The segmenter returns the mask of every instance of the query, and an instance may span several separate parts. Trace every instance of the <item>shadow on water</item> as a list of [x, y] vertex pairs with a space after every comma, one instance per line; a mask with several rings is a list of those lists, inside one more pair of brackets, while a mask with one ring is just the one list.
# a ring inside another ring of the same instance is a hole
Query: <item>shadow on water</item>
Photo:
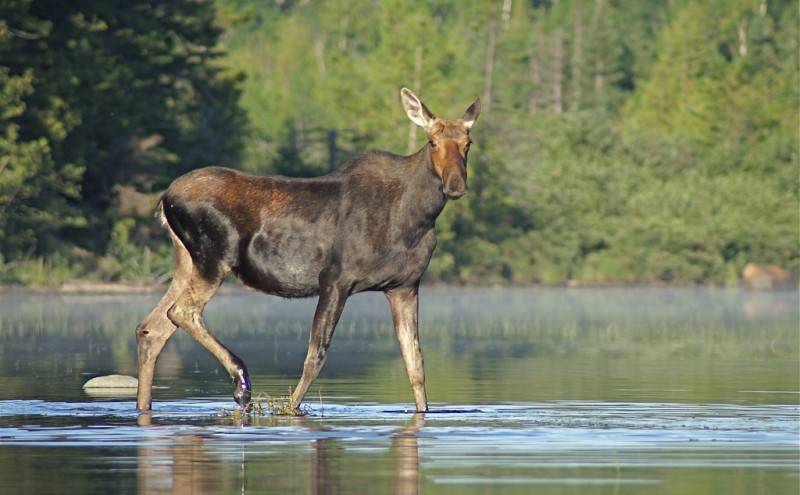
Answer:
[[[175, 336], [159, 363], [155, 408], [148, 425], [136, 415], [131, 397], [89, 397], [80, 387], [91, 376], [112, 373], [136, 374], [133, 329], [158, 296], [92, 297], [11, 295], [0, 300], [0, 491], [20, 493], [168, 493], [488, 493], [670, 493], [795, 494], [800, 483], [800, 342], [798, 338], [798, 296], [796, 292], [753, 293], [715, 289], [491, 290], [425, 289], [422, 299], [421, 328], [432, 411], [423, 417], [409, 413], [411, 395], [395, 343], [385, 298], [376, 294], [352, 298], [334, 338], [328, 365], [307, 398], [312, 414], [306, 418], [257, 417], [238, 422], [219, 411], [232, 409], [228, 382], [217, 363], [184, 334]], [[215, 333], [249, 364], [256, 392], [284, 393], [293, 385], [302, 366], [314, 301], [287, 301], [251, 294], [226, 294], [213, 301], [206, 314]]]

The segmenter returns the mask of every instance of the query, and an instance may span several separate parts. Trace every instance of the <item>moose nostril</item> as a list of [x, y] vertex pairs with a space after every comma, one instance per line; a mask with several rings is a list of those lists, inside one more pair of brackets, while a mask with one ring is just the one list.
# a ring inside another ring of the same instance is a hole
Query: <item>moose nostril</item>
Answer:
[[465, 181], [460, 177], [452, 177], [446, 181], [444, 189], [445, 194], [452, 197], [459, 197], [464, 195], [467, 191], [467, 186]]
[[445, 187], [443, 191], [448, 198], [453, 199], [457, 199], [465, 195], [468, 189], [463, 183], [454, 187], [449, 185]]

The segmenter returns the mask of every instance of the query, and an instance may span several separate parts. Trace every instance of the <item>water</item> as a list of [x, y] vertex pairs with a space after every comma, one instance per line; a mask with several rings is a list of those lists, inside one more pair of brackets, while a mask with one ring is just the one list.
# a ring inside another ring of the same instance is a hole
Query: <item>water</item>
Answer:
[[[392, 331], [384, 296], [370, 293], [352, 298], [337, 329], [326, 368], [307, 396], [307, 418], [259, 417], [238, 421], [225, 413], [233, 408], [228, 380], [218, 364], [188, 336], [178, 332], [162, 354], [157, 372], [154, 411], [150, 426], [138, 424], [132, 396], [90, 397], [80, 387], [92, 376], [114, 373], [135, 375], [136, 353], [133, 329], [157, 301], [158, 296], [75, 296], [3, 295], [0, 301], [0, 490], [5, 493], [420, 493], [797, 494], [800, 486], [800, 347], [797, 292], [752, 293], [704, 289], [460, 290], [427, 288], [422, 290], [421, 331], [432, 411], [423, 417], [409, 413], [414, 404]], [[285, 394], [300, 374], [315, 300], [286, 301], [248, 292], [217, 295], [205, 312], [210, 328], [249, 365], [256, 393]]]

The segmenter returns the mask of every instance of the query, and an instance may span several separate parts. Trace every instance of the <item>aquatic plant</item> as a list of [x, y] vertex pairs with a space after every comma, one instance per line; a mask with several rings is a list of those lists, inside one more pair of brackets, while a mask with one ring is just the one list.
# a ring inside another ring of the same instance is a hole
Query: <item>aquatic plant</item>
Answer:
[[243, 409], [239, 406], [232, 409], [223, 409], [222, 414], [227, 417], [238, 419], [248, 416], [252, 417], [269, 416], [304, 416], [308, 415], [310, 411], [305, 405], [296, 410], [291, 407], [291, 390], [287, 395], [273, 396], [267, 393], [258, 394], [252, 398], [250, 403]]

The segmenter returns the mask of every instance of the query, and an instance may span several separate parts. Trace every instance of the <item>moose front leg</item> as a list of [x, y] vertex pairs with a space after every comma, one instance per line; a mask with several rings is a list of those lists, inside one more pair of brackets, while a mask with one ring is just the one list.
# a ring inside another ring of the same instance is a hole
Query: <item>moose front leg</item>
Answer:
[[309, 339], [309, 344], [302, 375], [291, 396], [291, 407], [295, 415], [301, 414], [299, 408], [303, 398], [311, 384], [317, 377], [325, 362], [334, 331], [349, 293], [344, 287], [333, 285], [321, 287], [319, 300], [316, 310]]
[[394, 325], [402, 356], [411, 385], [414, 396], [417, 412], [424, 412], [428, 410], [425, 383], [424, 365], [422, 352], [420, 347], [418, 329], [418, 286], [393, 289], [385, 292], [390, 304]]

